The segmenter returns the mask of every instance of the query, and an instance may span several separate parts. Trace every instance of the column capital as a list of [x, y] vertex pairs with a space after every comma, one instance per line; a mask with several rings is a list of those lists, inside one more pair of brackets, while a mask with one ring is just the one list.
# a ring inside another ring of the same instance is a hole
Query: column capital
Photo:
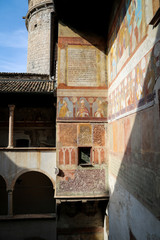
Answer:
[[8, 194], [13, 194], [13, 190], [11, 189], [7, 189]]
[[8, 105], [8, 106], [10, 110], [10, 111], [14, 111], [15, 107], [15, 105]]

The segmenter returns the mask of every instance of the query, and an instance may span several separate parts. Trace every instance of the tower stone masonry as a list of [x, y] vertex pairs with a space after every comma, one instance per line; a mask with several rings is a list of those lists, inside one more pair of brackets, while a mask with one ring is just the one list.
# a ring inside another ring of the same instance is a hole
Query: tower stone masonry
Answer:
[[29, 8], [28, 12], [26, 16], [26, 25], [28, 32], [28, 46], [27, 67], [27, 72], [30, 73], [49, 74], [50, 68], [50, 56], [51, 28], [51, 12], [54, 12], [54, 8], [53, 1], [51, 0], [29, 0], [28, 5], [29, 3]]

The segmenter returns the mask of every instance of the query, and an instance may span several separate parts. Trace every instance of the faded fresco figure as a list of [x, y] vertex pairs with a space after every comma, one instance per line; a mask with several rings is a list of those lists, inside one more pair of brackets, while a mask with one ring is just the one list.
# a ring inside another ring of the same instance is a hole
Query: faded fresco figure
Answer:
[[112, 81], [115, 77], [117, 73], [117, 62], [116, 49], [117, 51], [116, 47], [116, 43], [114, 42], [113, 46], [112, 44], [111, 53], [111, 57], [110, 55], [111, 61], [111, 79]]
[[127, 59], [134, 51], [145, 35], [147, 30], [146, 26], [147, 26], [145, 18], [145, 8], [142, 7], [142, 0], [125, 0], [125, 3], [121, 9], [120, 16], [118, 20], [117, 18], [117, 24], [115, 28], [114, 29], [112, 36], [110, 40], [110, 52], [108, 58], [110, 68], [109, 71], [109, 84], [114, 80], [116, 75], [120, 70], [123, 65]]
[[98, 101], [98, 106], [97, 110], [94, 115], [96, 115], [94, 116], [99, 118], [104, 117], [104, 115], [103, 104], [101, 100]]
[[95, 102], [93, 104], [93, 117], [100, 118], [108, 117], [107, 116], [107, 106], [108, 108], [107, 104], [108, 105], [106, 101], [107, 100], [105, 100], [101, 98], [97, 98]]
[[126, 105], [125, 98], [125, 89], [124, 85], [125, 87], [124, 81], [124, 79], [121, 84], [121, 108], [122, 110], [125, 109]]
[[67, 99], [69, 98], [64, 98], [66, 99], [60, 100], [59, 105], [59, 117], [62, 118], [69, 117], [73, 117], [73, 106], [71, 106], [71, 102]]
[[85, 100], [83, 98], [82, 100], [81, 98], [80, 103], [77, 110], [76, 117], [89, 117], [89, 111], [85, 104]]
[[59, 117], [63, 117], [62, 118], [67, 116], [69, 111], [67, 105], [67, 103], [64, 99], [63, 101], [63, 105], [60, 110], [59, 113]]
[[136, 81], [137, 87], [136, 94], [137, 100], [139, 100], [143, 98], [144, 97], [143, 88], [141, 82], [141, 76], [139, 67], [137, 65], [137, 76]]

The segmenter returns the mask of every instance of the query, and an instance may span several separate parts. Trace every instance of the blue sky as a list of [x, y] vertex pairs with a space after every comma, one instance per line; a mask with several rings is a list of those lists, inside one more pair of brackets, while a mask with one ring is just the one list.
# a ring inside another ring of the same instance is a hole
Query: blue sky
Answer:
[[27, 58], [27, 45], [28, 35], [27, 30], [25, 26], [25, 20], [21, 18], [26, 15], [28, 8], [28, 0], [0, 0], [0, 72], [26, 72]]

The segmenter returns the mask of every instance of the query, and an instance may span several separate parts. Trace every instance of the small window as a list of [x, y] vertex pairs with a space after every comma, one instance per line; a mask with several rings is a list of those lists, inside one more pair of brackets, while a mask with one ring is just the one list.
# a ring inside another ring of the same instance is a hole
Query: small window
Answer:
[[27, 139], [17, 139], [16, 142], [16, 147], [29, 147], [29, 140]]
[[78, 153], [79, 157], [79, 165], [86, 166], [91, 165], [91, 147], [79, 147], [79, 155]]

